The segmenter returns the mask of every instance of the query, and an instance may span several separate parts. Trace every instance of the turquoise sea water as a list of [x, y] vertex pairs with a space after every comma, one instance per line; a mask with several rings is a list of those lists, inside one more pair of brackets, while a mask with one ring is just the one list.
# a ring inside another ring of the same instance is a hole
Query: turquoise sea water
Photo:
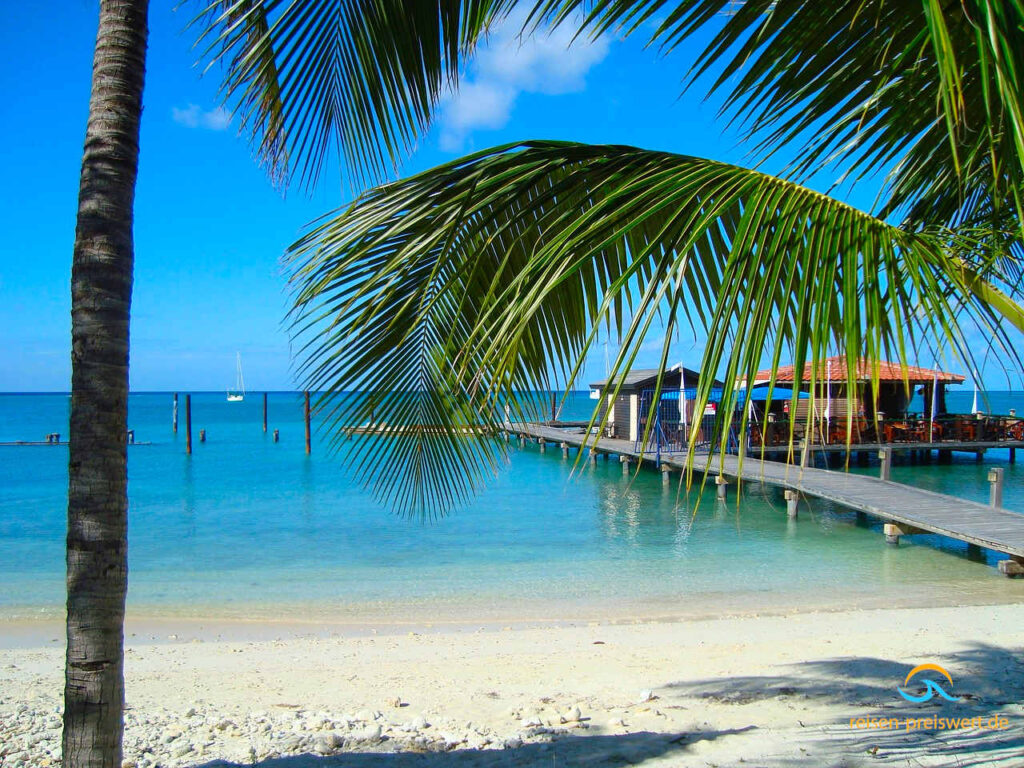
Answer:
[[[617, 461], [582, 467], [575, 473], [558, 451], [512, 448], [508, 464], [470, 506], [432, 524], [399, 519], [362, 490], [318, 435], [311, 458], [303, 453], [300, 398], [294, 393], [270, 394], [270, 430], [281, 429], [280, 444], [261, 431], [261, 397], [252, 394], [242, 403], [226, 403], [223, 392], [193, 395], [194, 456], [184, 454], [184, 434], [171, 431], [171, 395], [142, 393], [130, 396], [130, 425], [141, 444], [130, 448], [130, 610], [140, 614], [192, 614], [247, 617], [419, 618], [437, 616], [546, 618], [684, 614], [765, 610], [779, 605], [1024, 600], [1024, 584], [1000, 578], [990, 564], [967, 560], [960, 544], [918, 536], [896, 550], [885, 547], [876, 527], [857, 526], [854, 514], [823, 503], [812, 503], [795, 523], [787, 521], [783, 503], [772, 490], [749, 484], [738, 504], [664, 488], [653, 471], [624, 479]], [[0, 447], [0, 616], [58, 616], [62, 612], [67, 448], [63, 447]], [[982, 465], [967, 457], [948, 465], [895, 465], [893, 479], [983, 501], [987, 499], [986, 469], [995, 462], [1007, 469], [1005, 505], [1024, 511], [1024, 464], [1009, 466], [1005, 452], [993, 452]], [[49, 432], [67, 433], [68, 397], [63, 395], [0, 395], [0, 441], [41, 439]], [[990, 412], [1024, 411], [1022, 393], [991, 394]], [[583, 392], [566, 403], [561, 418], [584, 418], [593, 404]], [[970, 410], [970, 393], [950, 395], [950, 409]], [[197, 442], [200, 428], [208, 430], [207, 443]]]

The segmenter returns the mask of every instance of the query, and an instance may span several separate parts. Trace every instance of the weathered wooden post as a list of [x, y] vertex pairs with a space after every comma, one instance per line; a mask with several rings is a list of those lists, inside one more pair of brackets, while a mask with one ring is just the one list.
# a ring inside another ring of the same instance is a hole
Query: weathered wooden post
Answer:
[[520, 448], [525, 448], [527, 440], [526, 435], [524, 434], [520, 434], [519, 437]]
[[592, 447], [589, 451], [589, 460], [590, 464], [596, 466], [597, 460], [597, 454]]
[[884, 523], [883, 530], [887, 544], [895, 547], [899, 545], [900, 535], [903, 532], [899, 525], [892, 523]]
[[1004, 469], [1000, 467], [994, 467], [989, 469], [988, 476], [988, 480], [990, 483], [990, 505], [995, 508], [1001, 508], [1003, 504], [1003, 491]]
[[176, 391], [173, 395], [172, 420], [172, 424], [173, 432], [176, 433], [178, 432], [178, 402], [179, 396]]
[[892, 453], [892, 449], [887, 447], [880, 450], [878, 456], [881, 462], [880, 469], [880, 479], [887, 481], [890, 480], [891, 475]]
[[199, 434], [199, 438], [201, 443], [205, 443], [206, 441], [206, 430], [204, 429], [200, 429]]
[[561, 449], [561, 453], [563, 458], [568, 458], [569, 448], [568, 444], [565, 441], [560, 444]]
[[262, 398], [262, 429], [265, 434], [268, 428], [268, 394], [264, 391]]
[[1014, 556], [1010, 555], [1010, 559], [999, 561], [996, 567], [1000, 573], [1008, 577], [1015, 577], [1024, 576], [1024, 557]]
[[546, 443], [543, 437], [538, 438], [538, 442], [540, 451], [541, 454], [545, 453], [546, 449]]
[[619, 459], [622, 467], [623, 475], [628, 476], [630, 471], [631, 457], [624, 455], [620, 455]]
[[662, 484], [664, 486], [669, 486], [671, 481], [670, 468], [667, 464], [661, 464]]
[[310, 412], [310, 395], [309, 391], [304, 391], [304, 411], [305, 433], [305, 452], [308, 456], [311, 452], [311, 435]]
[[192, 452], [191, 413], [191, 395], [186, 393], [185, 402], [186, 436], [186, 454], [190, 455]]
[[724, 476], [720, 475], [715, 478], [717, 498], [723, 500], [727, 498], [728, 481]]
[[275, 429], [273, 432], [273, 442], [277, 443], [278, 441], [279, 443], [279, 429]]
[[798, 517], [798, 511], [799, 493], [794, 490], [786, 489], [784, 494], [787, 504], [787, 514], [788, 518], [795, 519]]

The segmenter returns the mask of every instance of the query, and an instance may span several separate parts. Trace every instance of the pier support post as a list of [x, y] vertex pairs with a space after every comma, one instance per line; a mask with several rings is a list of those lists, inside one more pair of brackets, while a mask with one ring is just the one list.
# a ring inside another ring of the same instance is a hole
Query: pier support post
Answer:
[[927, 531], [905, 524], [889, 523], [884, 523], [883, 528], [887, 544], [894, 546], [898, 546], [900, 537], [903, 536], [923, 533], [927, 533]]
[[1009, 464], [1016, 464], [1016, 448], [1012, 446], [1009, 450]]
[[890, 523], [885, 523], [883, 527], [886, 543], [891, 546], [898, 547], [900, 538], [902, 531], [898, 525]]
[[988, 480], [990, 484], [990, 505], [997, 509], [1003, 507], [1003, 491], [1004, 469], [1000, 467], [994, 467], [989, 469], [988, 476]]
[[538, 438], [538, 442], [540, 451], [541, 454], [545, 453], [546, 449], [546, 443], [544, 439], [545, 438]]
[[265, 434], [268, 428], [268, 394], [264, 391], [262, 398], [262, 429]]
[[628, 477], [630, 470], [631, 458], [628, 456], [620, 455], [619, 459], [622, 467], [623, 475]]
[[519, 438], [519, 443], [521, 448], [525, 448], [527, 440], [525, 435], [520, 433]]
[[662, 476], [662, 485], [666, 487], [670, 485], [671, 480], [670, 467], [666, 464], [662, 464], [660, 468]]
[[596, 466], [597, 460], [597, 454], [592, 447], [589, 451], [589, 463], [594, 466]]
[[191, 456], [192, 450], [191, 416], [191, 395], [186, 393], [185, 400], [186, 442], [186, 454]]
[[200, 429], [199, 434], [199, 439], [201, 443], [205, 443], [206, 441], [206, 430], [204, 429]]
[[279, 429], [275, 429], [273, 432], [273, 442], [277, 443], [278, 441], [279, 443]]
[[179, 396], [176, 391], [173, 395], [172, 420], [172, 424], [173, 432], [176, 433], [178, 432], [178, 406]]
[[569, 448], [568, 444], [563, 441], [560, 445], [561, 449], [561, 453], [563, 458], [568, 458]]
[[306, 455], [311, 454], [311, 434], [310, 411], [310, 395], [309, 391], [304, 391], [304, 411], [305, 433], [305, 451]]
[[881, 462], [880, 471], [880, 479], [886, 481], [890, 480], [891, 475], [892, 455], [892, 448], [884, 448], [879, 451], [878, 456]]
[[1024, 576], [1024, 557], [1016, 556], [1010, 556], [1010, 559], [999, 561], [997, 566], [1000, 573], [1008, 577], [1015, 577]]
[[717, 498], [723, 500], [727, 499], [728, 480], [720, 475], [715, 478]]
[[799, 493], [794, 490], [785, 490], [784, 494], [787, 504], [787, 516], [791, 519], [796, 519], [798, 516], [798, 511]]

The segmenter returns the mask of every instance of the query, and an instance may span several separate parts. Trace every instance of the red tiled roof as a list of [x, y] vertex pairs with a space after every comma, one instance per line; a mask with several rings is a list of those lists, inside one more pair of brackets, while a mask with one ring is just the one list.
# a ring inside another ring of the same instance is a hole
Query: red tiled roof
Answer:
[[[878, 370], [880, 381], [899, 382], [906, 380], [913, 384], [931, 383], [936, 377], [940, 382], [951, 383], [961, 383], [965, 381], [965, 377], [961, 375], [909, 365], [904, 368], [898, 363], [886, 361], [877, 361]], [[825, 381], [828, 373], [828, 363], [831, 363], [832, 379], [838, 381], [846, 378], [847, 359], [841, 355], [828, 358], [819, 364], [817, 381]], [[873, 369], [872, 361], [861, 357], [856, 364], [856, 379], [860, 381], [870, 381]], [[793, 383], [795, 379], [795, 366], [780, 366], [776, 373], [775, 381], [779, 383]], [[757, 372], [755, 383], [769, 381], [770, 370], [766, 369]], [[811, 363], [806, 363], [803, 372], [802, 383], [809, 383], [811, 376]]]

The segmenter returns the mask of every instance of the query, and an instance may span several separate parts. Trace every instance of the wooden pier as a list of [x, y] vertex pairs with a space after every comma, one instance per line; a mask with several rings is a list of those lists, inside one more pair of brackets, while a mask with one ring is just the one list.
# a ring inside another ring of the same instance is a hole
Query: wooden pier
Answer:
[[[821, 498], [883, 520], [887, 541], [896, 545], [900, 536], [922, 533], [932, 533], [963, 541], [970, 547], [988, 549], [1010, 556], [999, 564], [999, 571], [1007, 575], [1024, 575], [1024, 514], [868, 476], [762, 460], [753, 456], [745, 457], [741, 471], [738, 456], [698, 453], [693, 458], [693, 470], [714, 478], [720, 497], [724, 497], [729, 482], [752, 482], [772, 484], [785, 492], [790, 515], [795, 517], [799, 495]], [[618, 456], [626, 472], [631, 463], [642, 462], [661, 470], [667, 481], [667, 472], [685, 470], [687, 457], [685, 453], [638, 453], [630, 440], [600, 438], [595, 442], [580, 429], [563, 429], [537, 424], [506, 424], [507, 431], [521, 439], [558, 445], [566, 456], [570, 447], [580, 448], [587, 439], [592, 459], [602, 454]]]

